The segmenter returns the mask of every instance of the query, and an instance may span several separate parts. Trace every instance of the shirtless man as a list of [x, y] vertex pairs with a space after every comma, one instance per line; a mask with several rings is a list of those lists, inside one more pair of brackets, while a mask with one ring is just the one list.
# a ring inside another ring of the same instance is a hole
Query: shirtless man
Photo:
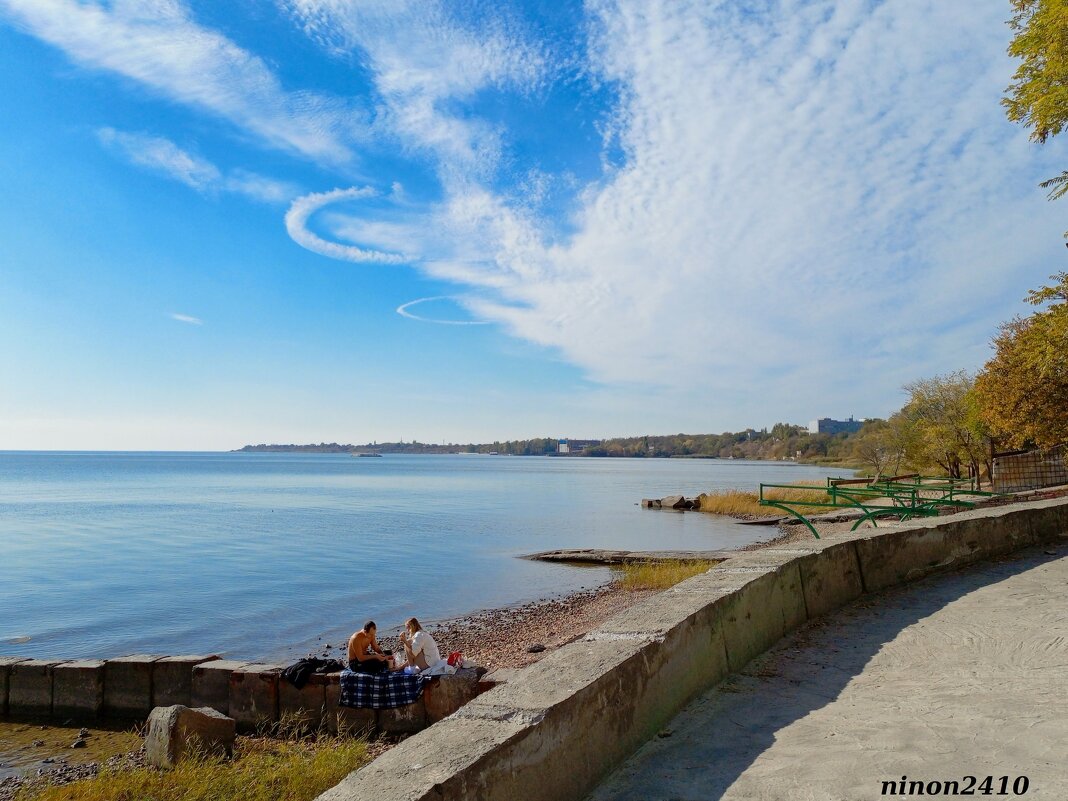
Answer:
[[385, 654], [379, 646], [376, 639], [377, 625], [372, 621], [367, 621], [361, 630], [354, 633], [349, 639], [347, 655], [350, 670], [361, 673], [376, 673], [387, 672], [389, 668], [390, 657]]

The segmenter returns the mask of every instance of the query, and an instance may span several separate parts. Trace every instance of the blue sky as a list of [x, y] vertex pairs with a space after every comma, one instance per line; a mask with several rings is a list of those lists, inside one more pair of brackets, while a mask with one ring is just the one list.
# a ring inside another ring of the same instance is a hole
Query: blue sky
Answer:
[[222, 449], [263, 441], [477, 441], [546, 435], [578, 437], [729, 430], [825, 416], [885, 416], [901, 405], [903, 382], [984, 363], [996, 325], [1022, 309], [1021, 296], [1063, 265], [1064, 205], [1047, 203], [1036, 182], [1061, 171], [1068, 155], [1059, 141], [1039, 148], [1005, 120], [998, 102], [1014, 66], [1006, 56], [1008, 5], [948, 0], [850, 0], [499, 2], [240, 0], [236, 2], [0, 0], [0, 205], [0, 449]]

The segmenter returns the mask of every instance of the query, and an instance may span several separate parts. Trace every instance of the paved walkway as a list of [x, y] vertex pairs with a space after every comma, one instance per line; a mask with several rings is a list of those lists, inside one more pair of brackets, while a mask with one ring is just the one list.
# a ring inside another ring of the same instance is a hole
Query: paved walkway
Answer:
[[863, 601], [798, 632], [725, 683], [696, 700], [594, 792], [589, 801], [764, 799], [771, 801], [851, 801], [917, 797], [915, 793], [882, 793], [882, 781], [963, 781], [965, 776], [994, 776], [993, 796], [984, 796], [978, 784], [972, 797], [998, 797], [1003, 774], [1008, 776], [1008, 796], [1018, 775], [1030, 779], [1025, 799], [1068, 799], [1068, 546], [1029, 550], [1011, 558], [925, 581]]

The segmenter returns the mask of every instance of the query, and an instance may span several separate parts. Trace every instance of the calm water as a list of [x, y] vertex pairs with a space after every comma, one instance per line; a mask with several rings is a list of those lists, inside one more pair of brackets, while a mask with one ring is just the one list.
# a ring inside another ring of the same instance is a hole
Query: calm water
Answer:
[[715, 516], [640, 510], [639, 498], [818, 478], [841, 471], [782, 463], [696, 460], [646, 460], [462, 456], [386, 456], [374, 459], [310, 454], [153, 453], [0, 453], [0, 655], [104, 657], [136, 652], [218, 652], [241, 658], [285, 658], [308, 651], [318, 640], [337, 643], [369, 616], [387, 630], [411, 615], [438, 620], [601, 584], [609, 579], [608, 569], [567, 567], [517, 559], [516, 555], [555, 548], [712, 549], [735, 547], [768, 535], [768, 529], [741, 526]]

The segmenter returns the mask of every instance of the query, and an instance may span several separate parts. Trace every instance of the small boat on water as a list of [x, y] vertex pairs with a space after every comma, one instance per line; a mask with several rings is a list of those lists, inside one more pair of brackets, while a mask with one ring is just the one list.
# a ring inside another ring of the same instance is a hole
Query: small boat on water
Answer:
[[374, 452], [360, 452], [358, 453], [353, 453], [352, 456], [357, 457], [381, 457], [382, 454]]

